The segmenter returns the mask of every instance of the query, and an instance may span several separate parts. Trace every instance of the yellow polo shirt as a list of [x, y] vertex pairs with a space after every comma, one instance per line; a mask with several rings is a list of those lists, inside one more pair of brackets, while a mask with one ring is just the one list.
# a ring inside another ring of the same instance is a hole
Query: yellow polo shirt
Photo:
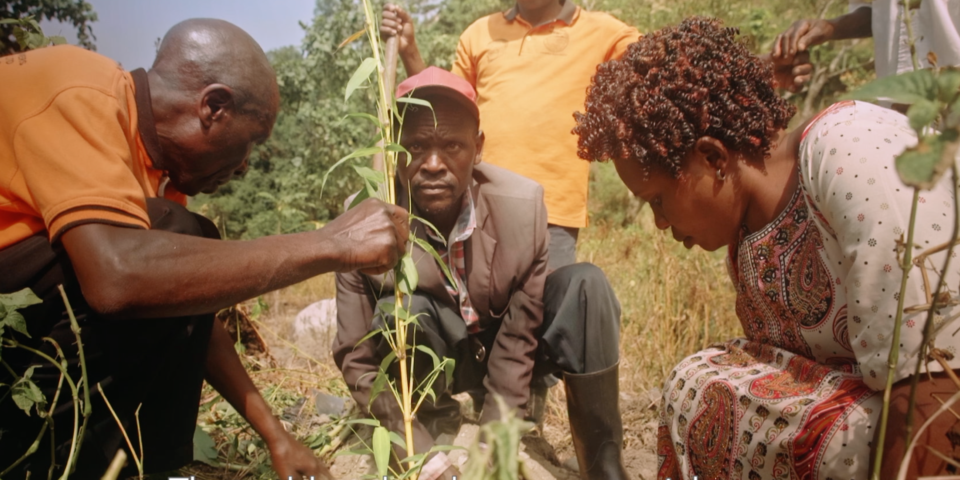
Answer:
[[573, 112], [583, 111], [586, 91], [599, 63], [619, 57], [640, 35], [638, 31], [606, 13], [586, 11], [567, 0], [557, 19], [534, 27], [517, 15], [516, 8], [479, 19], [464, 31], [460, 38], [453, 72], [469, 81], [477, 90], [482, 129], [487, 134], [482, 160], [508, 169], [539, 182], [544, 188], [549, 223], [568, 227], [581, 228], [587, 226], [587, 204], [589, 163], [577, 157], [577, 139], [571, 132], [575, 124]]
[[[73, 226], [92, 222], [137, 228], [150, 228], [145, 198], [157, 196], [163, 172], [154, 168], [138, 129], [144, 111], [138, 111], [134, 78], [114, 61], [104, 56], [65, 44], [0, 58], [0, 177], [0, 250], [45, 230], [51, 241]], [[166, 189], [165, 197], [185, 205], [187, 198], [171, 187]]]

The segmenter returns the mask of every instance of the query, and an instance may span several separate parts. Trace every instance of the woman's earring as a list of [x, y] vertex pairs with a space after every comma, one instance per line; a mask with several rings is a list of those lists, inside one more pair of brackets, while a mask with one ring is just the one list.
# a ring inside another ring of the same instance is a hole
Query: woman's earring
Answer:
[[717, 179], [721, 181], [725, 180], [725, 173], [724, 175], [719, 167], [716, 171], [716, 175]]

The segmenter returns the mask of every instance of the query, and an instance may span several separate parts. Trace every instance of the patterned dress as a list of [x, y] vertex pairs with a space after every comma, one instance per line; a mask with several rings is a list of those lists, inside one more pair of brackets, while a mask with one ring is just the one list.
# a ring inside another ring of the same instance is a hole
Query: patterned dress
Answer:
[[[686, 357], [673, 371], [664, 385], [658, 446], [660, 479], [866, 479], [868, 474], [871, 444], [879, 419], [887, 367], [901, 275], [895, 250], [908, 225], [912, 190], [902, 185], [894, 169], [894, 157], [917, 140], [904, 116], [867, 103], [845, 102], [829, 108], [810, 124], [801, 143], [799, 155], [800, 186], [785, 209], [766, 228], [745, 236], [729, 250], [730, 275], [737, 292], [736, 310], [746, 336]], [[948, 240], [953, 224], [953, 191], [948, 174], [933, 190], [922, 192], [915, 231], [916, 253]], [[926, 311], [904, 315], [900, 358], [894, 378], [906, 378], [915, 369]], [[933, 321], [940, 330], [935, 346], [953, 352], [960, 350], [956, 322], [947, 324], [955, 308], [943, 308]], [[912, 269], [905, 306], [927, 304], [920, 267]], [[947, 281], [955, 293], [960, 282], [960, 261], [953, 263]], [[945, 254], [931, 256], [927, 266], [942, 267]], [[932, 285], [940, 278], [936, 270], [927, 268]]]

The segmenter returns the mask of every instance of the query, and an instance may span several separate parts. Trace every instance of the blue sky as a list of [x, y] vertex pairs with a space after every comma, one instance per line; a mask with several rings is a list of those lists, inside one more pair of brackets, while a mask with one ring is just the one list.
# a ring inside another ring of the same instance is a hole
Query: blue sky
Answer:
[[[140, 67], [148, 68], [152, 63], [155, 52], [155, 40], [163, 35], [171, 26], [185, 19], [199, 17], [220, 18], [234, 23], [252, 35], [265, 51], [288, 45], [299, 45], [303, 37], [303, 32], [297, 21], [311, 24], [316, 0], [94, 0], [88, 0], [93, 6], [98, 15], [98, 21], [92, 24], [98, 52], [119, 61], [125, 69], [130, 70]], [[41, 25], [46, 35], [65, 35], [70, 43], [76, 43], [75, 34], [71, 26], [45, 22]]]

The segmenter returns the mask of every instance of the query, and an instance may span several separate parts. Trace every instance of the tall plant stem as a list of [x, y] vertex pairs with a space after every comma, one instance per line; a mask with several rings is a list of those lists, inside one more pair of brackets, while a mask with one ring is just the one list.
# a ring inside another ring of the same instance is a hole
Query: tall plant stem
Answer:
[[[402, 294], [398, 288], [397, 293], [394, 316], [396, 327], [396, 335], [397, 357], [399, 364], [401, 391], [401, 408], [403, 416], [406, 449], [407, 457], [415, 455], [414, 447], [413, 428], [412, 391], [410, 377], [408, 370], [407, 339], [407, 329], [408, 323], [405, 319], [401, 319], [399, 315], [402, 304]], [[415, 462], [409, 462], [408, 466], [411, 470], [415, 468]]]
[[[367, 35], [371, 44], [373, 57], [377, 66], [378, 106], [378, 119], [380, 123], [381, 137], [380, 147], [384, 161], [385, 183], [387, 195], [386, 201], [392, 204], [398, 203], [394, 181], [398, 154], [387, 146], [395, 143], [392, 118], [393, 100], [392, 82], [388, 81], [388, 66], [381, 55], [381, 45], [375, 16], [369, 0], [362, 0], [366, 21]], [[412, 386], [407, 361], [407, 329], [408, 323], [400, 314], [404, 297], [399, 280], [402, 276], [402, 264], [398, 264], [394, 269], [395, 297], [394, 313], [395, 325], [395, 351], [399, 364], [401, 387], [401, 408], [403, 415], [406, 448], [408, 457], [415, 455], [413, 436]], [[415, 462], [409, 462], [410, 470], [415, 469]]]
[[[117, 424], [133, 456], [134, 461], [139, 473], [139, 478], [143, 479], [143, 473], [142, 458], [143, 454], [141, 442], [141, 450], [139, 454], [135, 450], [124, 426], [112, 407], [112, 406], [99, 383], [96, 385], [107, 407]], [[138, 423], [138, 436], [140, 435], [139, 430], [139, 419], [138, 415], [140, 406], [138, 406], [136, 415]]]
[[363, 0], [363, 4], [366, 21], [367, 35], [371, 44], [373, 57], [377, 66], [378, 106], [378, 119], [381, 124], [381, 136], [383, 141], [380, 146], [384, 161], [384, 169], [386, 176], [387, 202], [396, 204], [396, 192], [393, 180], [395, 174], [396, 158], [396, 153], [386, 148], [388, 143], [393, 141], [393, 123], [391, 119], [391, 113], [393, 92], [387, 90], [385, 79], [386, 69], [381, 53], [379, 33], [370, 1]]
[[888, 358], [888, 368], [878, 435], [877, 453], [875, 457], [871, 479], [879, 480], [879, 478], [889, 414], [891, 393], [896, 371], [896, 367], [899, 359], [899, 343], [906, 290], [910, 271], [913, 261], [913, 244], [916, 218], [919, 196], [919, 189], [914, 188], [911, 211], [908, 228], [908, 232], [903, 259], [901, 263], [902, 275], [900, 287], [891, 348]]
[[75, 335], [77, 342], [78, 355], [81, 369], [81, 379], [83, 394], [83, 421], [76, 433], [81, 440], [81, 444], [75, 444], [71, 446], [71, 450], [75, 449], [68, 460], [64, 475], [69, 475], [72, 465], [79, 456], [81, 446], [88, 420], [92, 413], [92, 406], [90, 400], [90, 393], [87, 370], [83, 345], [81, 337], [81, 329], [73, 311], [68, 297], [62, 285], [58, 285], [71, 325], [71, 330]]
[[944, 263], [937, 286], [933, 295], [923, 332], [923, 338], [914, 374], [911, 379], [911, 386], [906, 421], [906, 438], [908, 444], [911, 440], [916, 402], [916, 395], [921, 371], [927, 357], [926, 352], [933, 331], [934, 315], [938, 305], [940, 294], [946, 283], [946, 278], [960, 230], [960, 189], [958, 171], [955, 162], [951, 167], [952, 180], [955, 192], [954, 211], [954, 224]]
[[920, 70], [920, 65], [916, 50], [916, 45], [912, 22], [910, 18], [910, 8], [908, 0], [901, 0], [901, 6], [903, 10], [903, 21], [906, 27], [908, 38], [908, 44], [914, 70]]

